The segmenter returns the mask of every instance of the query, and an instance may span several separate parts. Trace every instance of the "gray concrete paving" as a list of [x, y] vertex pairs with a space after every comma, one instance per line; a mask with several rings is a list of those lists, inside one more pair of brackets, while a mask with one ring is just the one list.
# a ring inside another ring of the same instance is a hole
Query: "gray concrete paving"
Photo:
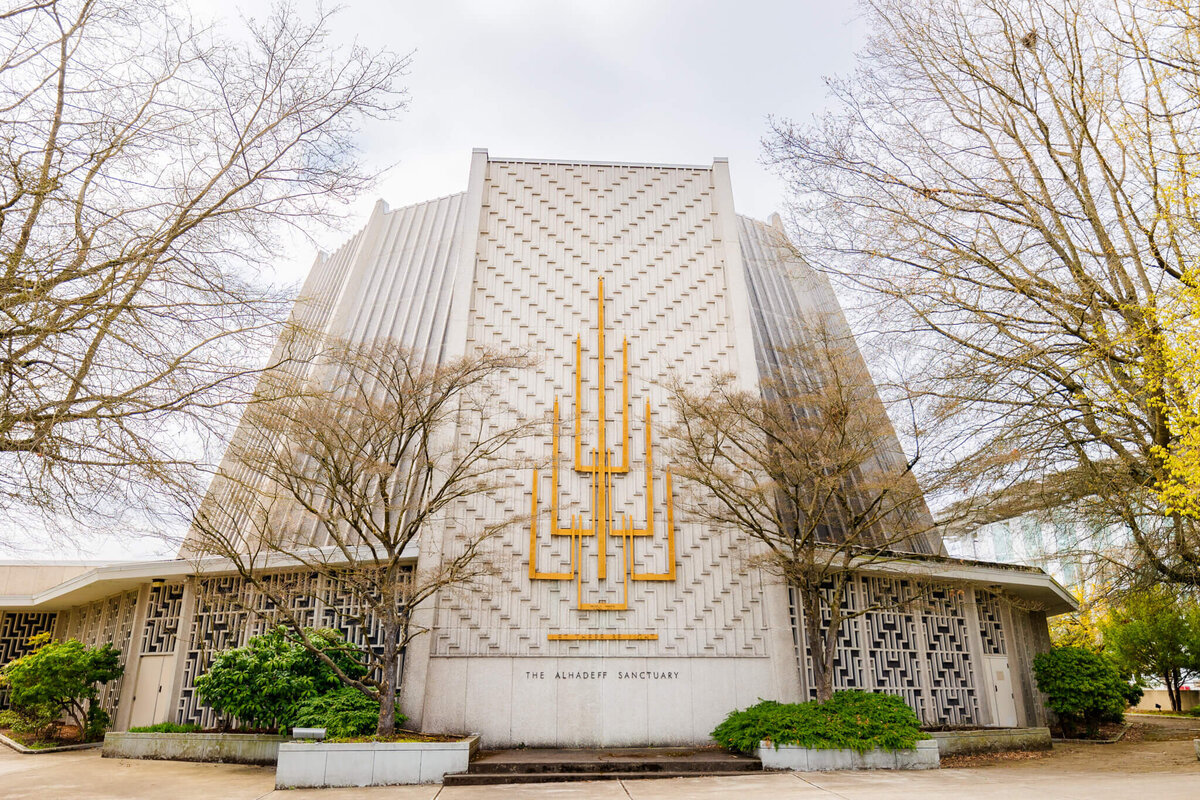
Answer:
[[272, 768], [231, 765], [101, 759], [97, 750], [24, 756], [0, 746], [0, 796], [6, 800], [81, 798], [136, 800], [165, 797], [169, 800], [263, 800], [347, 800], [351, 798], [403, 800], [525, 800], [670, 800], [741, 797], [861, 800], [919, 799], [924, 800], [998, 800], [1004, 798], [1061, 798], [1065, 800], [1179, 800], [1200, 798], [1200, 765], [1192, 750], [1191, 731], [1184, 727], [1165, 738], [1151, 735], [1115, 745], [1059, 745], [1052, 754], [1029, 760], [920, 772], [759, 773], [746, 776], [558, 784], [458, 787], [423, 786], [358, 789], [274, 791]]

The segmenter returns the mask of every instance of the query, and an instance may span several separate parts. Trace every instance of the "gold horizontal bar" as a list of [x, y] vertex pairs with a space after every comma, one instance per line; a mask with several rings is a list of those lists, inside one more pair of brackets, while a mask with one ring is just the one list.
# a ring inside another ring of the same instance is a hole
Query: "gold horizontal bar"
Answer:
[[578, 602], [578, 606], [579, 610], [628, 610], [628, 605], [627, 600], [616, 603], [601, 602], [591, 603]]
[[625, 641], [658, 640], [658, 633], [633, 634], [618, 633], [606, 633], [602, 634], [548, 634], [548, 640], [555, 641]]

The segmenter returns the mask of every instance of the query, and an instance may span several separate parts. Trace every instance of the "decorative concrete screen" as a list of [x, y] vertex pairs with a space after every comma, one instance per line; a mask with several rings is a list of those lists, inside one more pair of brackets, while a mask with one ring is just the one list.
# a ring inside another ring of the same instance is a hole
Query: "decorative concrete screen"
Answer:
[[[850, 611], [879, 606], [890, 610], [870, 611], [845, 621], [839, 635], [834, 667], [834, 688], [885, 692], [901, 696], [927, 724], [980, 724], [980, 700], [977, 675], [979, 668], [973, 661], [970, 640], [975, 626], [982, 639], [984, 655], [1003, 655], [1005, 651], [999, 600], [990, 594], [979, 592], [982, 601], [978, 624], [974, 623], [973, 597], [970, 589], [943, 587], [921, 592], [911, 581], [865, 576], [850, 580], [843, 608]], [[810, 648], [805, 644], [801, 666], [806, 675], [810, 698], [816, 698]], [[797, 643], [803, 641], [802, 613], [793, 594], [792, 607]], [[904, 604], [896, 598], [920, 598]], [[823, 614], [826, 623], [830, 620], [827, 608]]]
[[[122, 663], [128, 665], [137, 608], [138, 592], [134, 590], [106, 598], [102, 600], [69, 609], [59, 615], [56, 637], [63, 640], [74, 638], [91, 648], [111, 643], [121, 654]], [[121, 677], [104, 685], [100, 692], [100, 704], [110, 715], [114, 715], [118, 706], [125, 677]]]
[[[53, 630], [57, 615], [53, 613], [6, 612], [0, 614], [0, 665], [5, 664], [30, 652], [29, 639], [35, 635]], [[7, 690], [0, 687], [0, 708], [7, 708]]]
[[146, 614], [146, 619], [141, 638], [140, 655], [158, 655], [174, 653], [176, 647], [184, 595], [184, 584], [173, 584], [171, 585], [155, 585], [151, 587]]
[[[207, 670], [220, 651], [244, 645], [249, 638], [264, 633], [281, 619], [281, 615], [269, 598], [240, 577], [226, 576], [198, 580], [195, 604], [185, 642], [183, 683], [178, 706], [179, 721], [209, 727], [217, 722], [215, 713], [201, 702], [194, 692], [194, 681]], [[306, 627], [333, 628], [341, 631], [348, 641], [356, 645], [378, 648], [381, 644], [379, 625], [356, 602], [355, 597], [336, 581], [309, 572], [278, 572], [266, 577], [271, 591], [289, 600], [288, 612]]]

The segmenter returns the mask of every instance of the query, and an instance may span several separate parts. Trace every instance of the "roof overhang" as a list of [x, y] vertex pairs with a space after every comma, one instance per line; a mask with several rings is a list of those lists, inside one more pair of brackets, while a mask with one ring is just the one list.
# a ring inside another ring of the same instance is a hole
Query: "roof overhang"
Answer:
[[[53, 611], [72, 607], [135, 589], [153, 581], [178, 582], [193, 576], [218, 576], [239, 574], [239, 564], [230, 558], [212, 556], [203, 558], [109, 563], [97, 566], [47, 589], [26, 595], [0, 595], [0, 610], [23, 611]], [[274, 553], [254, 558], [253, 565], [254, 571], [274, 571], [288, 569], [305, 569], [317, 564], [326, 567], [338, 567], [349, 563], [348, 557], [337, 548], [316, 549], [295, 555]], [[413, 542], [401, 555], [402, 562], [415, 563], [419, 543]], [[372, 560], [365, 548], [359, 548], [354, 557], [356, 564]], [[25, 565], [10, 563], [0, 568], [19, 568]], [[37, 562], [29, 566], [45, 566], [54, 562]]]
[[[1073, 612], [1079, 607], [1075, 598], [1051, 576], [1037, 568], [934, 556], [857, 559], [853, 568], [864, 574], [914, 578], [940, 582], [960, 582], [981, 588], [991, 588], [1045, 610], [1048, 616]], [[134, 589], [156, 580], [175, 582], [197, 575], [216, 576], [238, 574], [238, 564], [226, 557], [109, 563], [97, 566], [47, 589], [26, 595], [0, 595], [0, 609], [20, 611], [53, 611], [75, 606]], [[256, 559], [254, 570], [305, 569], [316, 563], [333, 567], [348, 563], [348, 558], [334, 547], [296, 555], [274, 554]], [[405, 562], [416, 563], [416, 542], [401, 557]], [[354, 558], [359, 564], [370, 559], [361, 548]], [[8, 564], [0, 568], [20, 568], [20, 564]], [[38, 567], [50, 562], [37, 562]]]
[[965, 583], [977, 588], [989, 588], [1044, 610], [1048, 617], [1078, 611], [1078, 602], [1069, 591], [1043, 570], [1031, 567], [937, 556], [915, 556], [883, 559], [863, 559], [854, 565], [860, 573], [925, 579], [936, 582]]

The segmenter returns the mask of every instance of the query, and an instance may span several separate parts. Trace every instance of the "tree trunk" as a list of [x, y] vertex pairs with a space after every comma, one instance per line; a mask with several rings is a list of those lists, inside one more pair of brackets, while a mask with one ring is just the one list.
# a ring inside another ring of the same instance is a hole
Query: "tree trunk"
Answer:
[[819, 589], [811, 591], [798, 589], [803, 610], [806, 642], [810, 652], [816, 698], [818, 702], [825, 702], [831, 699], [833, 691], [833, 672], [832, 665], [834, 653], [821, 629], [820, 598]]
[[1167, 685], [1172, 711], [1177, 713], [1181, 712], [1181, 699], [1180, 686], [1182, 681], [1178, 670], [1174, 670], [1169, 673]]
[[397, 614], [392, 613], [387, 615], [384, 627], [383, 664], [382, 686], [380, 688], [380, 712], [376, 734], [382, 736], [392, 735], [395, 731], [396, 701], [398, 677], [398, 645], [401, 624]]

